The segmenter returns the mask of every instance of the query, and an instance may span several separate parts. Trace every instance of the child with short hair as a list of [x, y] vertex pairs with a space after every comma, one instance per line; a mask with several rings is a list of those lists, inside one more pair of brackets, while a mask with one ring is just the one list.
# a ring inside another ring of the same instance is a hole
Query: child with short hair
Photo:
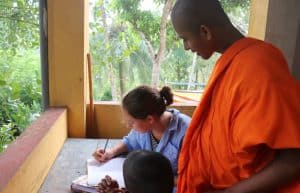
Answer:
[[174, 184], [173, 177], [173, 173], [171, 165], [168, 159], [161, 154], [156, 152], [150, 151], [140, 150], [131, 152], [127, 157], [123, 165], [123, 173], [126, 189], [120, 189], [116, 181], [115, 181], [108, 176], [99, 183], [98, 192], [103, 193], [124, 193], [128, 192], [133, 193], [172, 193]]

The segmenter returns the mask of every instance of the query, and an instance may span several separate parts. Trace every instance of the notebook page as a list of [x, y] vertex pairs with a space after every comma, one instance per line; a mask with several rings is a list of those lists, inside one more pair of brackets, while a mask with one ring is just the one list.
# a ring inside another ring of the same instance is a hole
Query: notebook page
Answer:
[[96, 160], [93, 158], [87, 160], [88, 176], [88, 185], [93, 186], [97, 185], [106, 175], [108, 175], [118, 182], [120, 188], [121, 187], [125, 187], [125, 185], [123, 177], [123, 169], [122, 169], [125, 158], [114, 158], [104, 163], [100, 163]]

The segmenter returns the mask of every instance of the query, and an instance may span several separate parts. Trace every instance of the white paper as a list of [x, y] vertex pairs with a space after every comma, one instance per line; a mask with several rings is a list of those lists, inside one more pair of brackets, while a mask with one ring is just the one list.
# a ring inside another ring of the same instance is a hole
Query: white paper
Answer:
[[86, 175], [82, 175], [84, 176], [81, 176], [76, 179], [72, 182], [71, 187], [72, 192], [77, 192], [94, 193], [98, 193], [98, 190], [97, 192], [96, 187], [90, 186], [87, 184], [88, 176]]
[[108, 175], [113, 179], [117, 181], [119, 185], [119, 187], [125, 187], [124, 179], [123, 178], [123, 163], [125, 159], [126, 158], [114, 158], [106, 162], [102, 163], [99, 162], [93, 158], [87, 160], [88, 176], [88, 185], [93, 186], [97, 185], [106, 175]]
[[71, 182], [82, 186], [89, 187], [88, 182], [87, 184], [88, 180], [88, 176], [87, 175], [83, 175], [81, 176]]

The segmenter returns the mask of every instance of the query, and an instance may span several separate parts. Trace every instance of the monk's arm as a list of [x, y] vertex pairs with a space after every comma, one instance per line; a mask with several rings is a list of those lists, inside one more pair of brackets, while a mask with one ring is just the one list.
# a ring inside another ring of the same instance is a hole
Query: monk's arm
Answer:
[[281, 150], [278, 150], [276, 155], [273, 161], [265, 168], [256, 174], [246, 180], [240, 182], [228, 189], [223, 191], [226, 193], [244, 193], [271, 192], [275, 189], [283, 185], [288, 184], [300, 178], [300, 149], [285, 149]]

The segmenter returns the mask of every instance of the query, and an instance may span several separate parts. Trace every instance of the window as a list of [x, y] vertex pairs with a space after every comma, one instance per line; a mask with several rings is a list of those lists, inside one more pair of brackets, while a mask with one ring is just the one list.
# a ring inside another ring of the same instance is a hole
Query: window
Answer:
[[[166, 48], [160, 52], [161, 48], [160, 27], [162, 14], [164, 6], [173, 6], [167, 4], [171, 1], [155, 1], [143, 0], [145, 1], [131, 0], [126, 1], [120, 0], [90, 0], [90, 48], [93, 61], [94, 98], [99, 101], [108, 100], [118, 101], [129, 90], [141, 84], [149, 84], [160, 87], [164, 85], [170, 86], [174, 91], [176, 96], [181, 96], [198, 100], [201, 93], [206, 85], [214, 64], [219, 55], [215, 54], [211, 59], [206, 61], [189, 52], [185, 51], [182, 44], [182, 41], [177, 38], [168, 17], [166, 27]], [[249, 10], [250, 0], [234, 1], [221, 0], [233, 23], [245, 34], [247, 33], [249, 16]]]
[[0, 2], [0, 87], [0, 152], [6, 148], [7, 144], [14, 140], [31, 122], [38, 117], [41, 110], [41, 84], [40, 61], [40, 49], [39, 20], [39, 0], [5, 0]]

